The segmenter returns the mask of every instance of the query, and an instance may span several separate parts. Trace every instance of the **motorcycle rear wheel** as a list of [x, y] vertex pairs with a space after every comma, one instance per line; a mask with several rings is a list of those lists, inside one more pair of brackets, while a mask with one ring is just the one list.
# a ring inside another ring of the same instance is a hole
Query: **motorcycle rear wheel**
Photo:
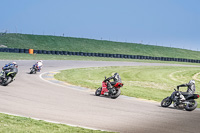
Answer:
[[194, 99], [193, 103], [192, 101], [191, 104], [187, 104], [185, 107], [185, 110], [188, 111], [194, 111], [192, 110], [196, 109], [197, 105], [197, 103]]
[[171, 105], [172, 101], [169, 97], [165, 98], [164, 98], [161, 103], [162, 108], [163, 107], [167, 107]]
[[102, 88], [100, 87], [96, 90], [95, 94], [96, 96], [100, 96], [101, 94]]
[[121, 94], [121, 90], [119, 89], [115, 91], [117, 91], [117, 93], [113, 95], [114, 94], [111, 94], [111, 98], [114, 99], [115, 99]]

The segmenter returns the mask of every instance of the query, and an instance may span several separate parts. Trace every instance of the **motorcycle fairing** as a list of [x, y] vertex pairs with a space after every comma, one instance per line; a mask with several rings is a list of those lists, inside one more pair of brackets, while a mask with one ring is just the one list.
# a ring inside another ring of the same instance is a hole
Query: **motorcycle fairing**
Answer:
[[102, 82], [102, 88], [101, 95], [102, 95], [106, 92], [108, 92], [107, 85], [107, 83], [106, 82]]
[[197, 94], [190, 94], [192, 95], [188, 95], [186, 99], [198, 99], [199, 97], [199, 95]]
[[4, 75], [4, 71], [1, 71], [0, 73], [0, 77]]
[[7, 76], [13, 73], [15, 72], [10, 72], [6, 74], [8, 75]]
[[114, 87], [119, 88], [123, 86], [123, 84], [119, 82], [117, 82], [114, 86]]

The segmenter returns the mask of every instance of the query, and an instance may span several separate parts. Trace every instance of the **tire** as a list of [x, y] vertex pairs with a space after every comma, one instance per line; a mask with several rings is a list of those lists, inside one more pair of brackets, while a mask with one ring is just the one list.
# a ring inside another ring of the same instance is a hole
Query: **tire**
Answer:
[[34, 74], [36, 74], [37, 70], [35, 68], [34, 70]]
[[188, 104], [185, 106], [185, 110], [188, 111], [194, 111], [192, 110], [196, 109], [197, 105], [197, 102], [194, 100], [195, 101], [191, 102], [193, 104]]
[[101, 94], [102, 88], [100, 87], [96, 90], [95, 94], [96, 96], [100, 96]]
[[34, 74], [32, 73], [36, 74], [36, 70], [33, 68], [31, 68], [30, 74]]
[[33, 71], [31, 69], [30, 74], [33, 74]]
[[167, 107], [171, 105], [172, 101], [169, 97], [165, 98], [164, 98], [161, 103], [162, 108], [163, 107]]
[[30, 68], [31, 72], [30, 70], [30, 74], [33, 74], [33, 68]]
[[113, 99], [117, 99], [115, 98], [119, 97], [120, 93], [121, 95], [121, 91], [122, 90], [118, 89], [116, 94], [115, 95], [111, 95], [112, 100]]
[[13, 79], [9, 76], [7, 79], [7, 81], [2, 83], [3, 86], [7, 86], [12, 80]]

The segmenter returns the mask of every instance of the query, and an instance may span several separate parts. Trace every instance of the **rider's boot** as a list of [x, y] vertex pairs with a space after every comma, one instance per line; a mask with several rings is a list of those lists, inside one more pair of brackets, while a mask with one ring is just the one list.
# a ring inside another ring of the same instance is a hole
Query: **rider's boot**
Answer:
[[183, 101], [185, 100], [185, 98], [181, 93], [180, 95], [180, 100]]
[[107, 83], [107, 88], [110, 95], [112, 92], [112, 85], [109, 83]]

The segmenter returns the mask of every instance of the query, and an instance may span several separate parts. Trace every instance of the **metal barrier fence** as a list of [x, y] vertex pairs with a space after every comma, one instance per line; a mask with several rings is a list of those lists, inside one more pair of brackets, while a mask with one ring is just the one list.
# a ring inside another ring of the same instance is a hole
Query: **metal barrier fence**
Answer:
[[[190, 59], [178, 58], [162, 57], [143, 56], [141, 55], [133, 55], [117, 54], [112, 54], [98, 53], [94, 53], [78, 52], [62, 51], [55, 51], [39, 50], [34, 50], [33, 53], [36, 54], [44, 54], [61, 55], [67, 55], [84, 56], [99, 57], [116, 58], [120, 58], [131, 59], [135, 59], [152, 60], [169, 61], [182, 62], [199, 63], [200, 63], [200, 60]], [[25, 49], [11, 48], [0, 48], [0, 52], [4, 52], [19, 53], [29, 53], [29, 49]]]

